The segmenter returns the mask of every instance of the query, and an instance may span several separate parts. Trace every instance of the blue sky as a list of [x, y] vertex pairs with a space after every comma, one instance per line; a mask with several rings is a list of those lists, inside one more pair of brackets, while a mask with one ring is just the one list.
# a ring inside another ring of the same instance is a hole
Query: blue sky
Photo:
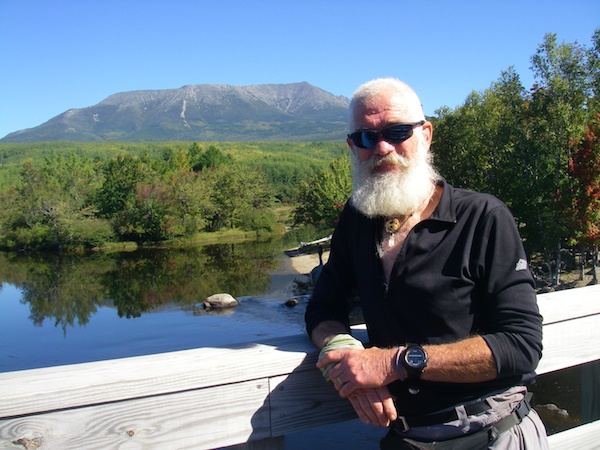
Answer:
[[398, 0], [162, 0], [0, 0], [0, 138], [13, 131], [36, 126], [69, 109], [90, 106], [117, 92], [147, 89], [168, 89], [190, 84], [218, 83], [241, 86], [254, 84], [308, 82], [336, 95], [350, 96], [359, 84], [375, 77], [394, 76], [411, 84], [420, 96], [427, 115], [444, 105], [453, 108], [462, 104], [471, 91], [482, 91], [500, 77], [501, 72], [513, 65], [527, 89], [534, 83], [529, 61], [546, 33], [557, 33], [559, 42], [578, 42], [589, 47], [594, 30], [600, 26], [600, 0], [472, 0], [431, 0], [426, 2]]

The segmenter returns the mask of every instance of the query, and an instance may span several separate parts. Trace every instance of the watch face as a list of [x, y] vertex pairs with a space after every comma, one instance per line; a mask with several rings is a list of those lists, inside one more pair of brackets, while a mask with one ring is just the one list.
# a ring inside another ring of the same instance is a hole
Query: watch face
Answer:
[[420, 368], [424, 366], [425, 360], [425, 355], [423, 351], [419, 349], [410, 349], [406, 354], [405, 359], [406, 363], [410, 366], [414, 368]]

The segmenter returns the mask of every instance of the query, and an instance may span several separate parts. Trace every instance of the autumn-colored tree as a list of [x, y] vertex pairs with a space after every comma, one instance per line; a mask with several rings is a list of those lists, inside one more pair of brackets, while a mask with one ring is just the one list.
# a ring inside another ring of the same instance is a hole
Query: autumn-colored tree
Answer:
[[584, 136], [573, 148], [569, 162], [569, 174], [573, 179], [573, 188], [571, 203], [573, 213], [569, 216], [571, 227], [574, 233], [573, 239], [583, 251], [590, 249], [592, 253], [592, 263], [593, 284], [597, 284], [597, 269], [598, 247], [600, 240], [600, 113], [596, 113], [596, 118], [589, 123]]

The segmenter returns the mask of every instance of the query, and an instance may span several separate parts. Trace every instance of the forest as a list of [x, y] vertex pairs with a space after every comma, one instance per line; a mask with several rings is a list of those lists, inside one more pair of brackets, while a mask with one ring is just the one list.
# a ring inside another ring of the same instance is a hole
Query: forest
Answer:
[[137, 144], [44, 142], [28, 144], [1, 144], [0, 151], [3, 156], [1, 195], [3, 207], [0, 213], [0, 247], [13, 250], [61, 250], [101, 247], [111, 242], [156, 243], [197, 234], [236, 229], [257, 234], [279, 233], [283, 231], [274, 212], [277, 207], [293, 204], [299, 182], [314, 175], [332, 160], [343, 155], [344, 147], [339, 143], [241, 143], [229, 144], [167, 143]]
[[[0, 145], [0, 248], [7, 250], [66, 250], [99, 248], [115, 242], [155, 243], [236, 229], [253, 235], [283, 233], [285, 227], [311, 226], [320, 233], [332, 229], [351, 188], [348, 152], [345, 142], [217, 143], [170, 142], [166, 143], [102, 143], [40, 142]], [[576, 255], [582, 272], [589, 264], [596, 275], [600, 223], [600, 29], [595, 32], [590, 45], [558, 42], [555, 34], [547, 34], [530, 60], [535, 82], [529, 89], [523, 86], [514, 68], [508, 68], [483, 92], [473, 92], [457, 108], [441, 107], [429, 118], [434, 126], [433, 151], [437, 168], [451, 185], [493, 193], [512, 209], [529, 255], [541, 257], [556, 283], [564, 255]]]
[[[437, 110], [431, 119], [434, 130], [432, 149], [436, 166], [451, 185], [492, 193], [506, 203], [513, 212], [530, 258], [540, 259], [547, 277], [556, 285], [560, 282], [560, 269], [567, 262], [578, 265], [581, 280], [587, 267], [591, 267], [592, 282], [597, 283], [598, 247], [600, 233], [600, 30], [596, 30], [590, 47], [576, 43], [558, 43], [555, 34], [547, 34], [530, 60], [535, 82], [529, 90], [525, 88], [513, 68], [509, 68], [483, 92], [472, 92], [461, 106], [454, 109], [444, 107]], [[319, 222], [333, 224], [350, 188], [350, 180], [345, 177], [349, 164], [341, 160], [332, 163], [326, 172], [305, 183], [299, 193], [299, 206], [295, 211], [296, 222]]]

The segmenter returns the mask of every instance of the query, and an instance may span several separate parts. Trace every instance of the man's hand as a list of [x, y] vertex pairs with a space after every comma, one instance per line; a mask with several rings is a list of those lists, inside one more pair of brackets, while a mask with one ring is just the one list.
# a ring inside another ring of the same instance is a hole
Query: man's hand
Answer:
[[366, 388], [375, 389], [384, 387], [399, 378], [394, 365], [396, 349], [382, 349], [374, 347], [366, 350], [351, 350], [343, 349], [330, 351], [320, 357], [317, 363], [317, 367], [322, 368], [335, 363], [330, 369], [328, 375], [342, 398], [349, 398], [356, 390]]
[[354, 349], [340, 348], [322, 352], [316, 366], [327, 371], [327, 375], [342, 398], [348, 398], [361, 421], [366, 424], [372, 424], [376, 426], [387, 426], [398, 417], [393, 398], [386, 385], [398, 378], [394, 366], [395, 349], [384, 350], [379, 348], [363, 349]]
[[348, 398], [352, 405], [360, 420], [367, 425], [371, 424], [377, 426], [387, 427], [393, 421], [397, 419], [397, 413], [393, 399], [387, 387], [372, 389], [358, 389]]

